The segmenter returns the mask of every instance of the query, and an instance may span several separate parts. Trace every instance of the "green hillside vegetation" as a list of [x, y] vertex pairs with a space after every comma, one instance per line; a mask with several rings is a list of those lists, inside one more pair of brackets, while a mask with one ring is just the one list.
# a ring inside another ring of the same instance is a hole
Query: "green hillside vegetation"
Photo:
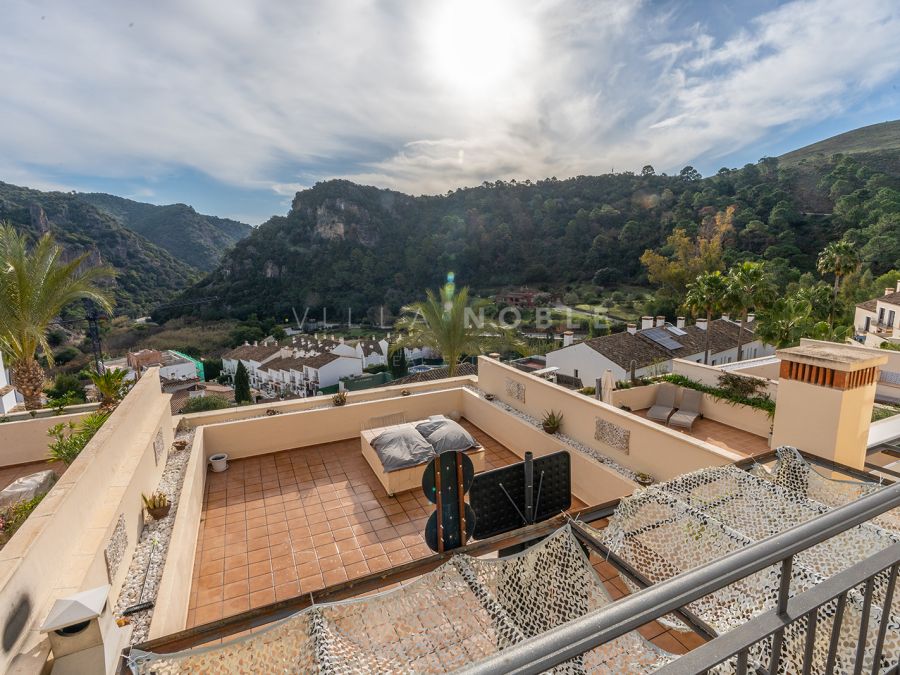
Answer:
[[900, 265], [897, 176], [874, 171], [852, 157], [835, 157], [813, 168], [782, 167], [775, 157], [737, 169], [724, 169], [705, 179], [688, 166], [676, 176], [658, 175], [648, 166], [640, 175], [628, 173], [518, 183], [499, 181], [438, 196], [415, 197], [340, 180], [324, 182], [297, 194], [289, 215], [271, 218], [227, 254], [218, 268], [188, 292], [187, 297], [216, 296], [220, 301], [201, 310], [208, 317], [272, 316], [280, 321], [291, 316], [291, 310], [352, 307], [356, 316], [381, 303], [393, 310], [421, 295], [422, 289], [439, 285], [448, 271], [475, 291], [522, 284], [558, 289], [566, 285], [591, 286], [603, 291], [627, 285], [649, 285], [641, 255], [648, 249], [671, 254], [669, 237], [677, 228], [692, 238], [726, 223], [720, 238], [726, 267], [744, 260], [764, 260], [781, 288], [815, 269], [817, 255], [828, 243], [847, 235], [863, 249], [863, 259], [875, 276]]
[[186, 204], [174, 204], [162, 206], [139, 202], [103, 193], [79, 193], [78, 198], [114, 216], [120, 224], [141, 235], [169, 252], [176, 258], [202, 271], [211, 271], [227, 250], [253, 230], [249, 225], [233, 220], [200, 214]]
[[9, 221], [17, 231], [25, 231], [35, 238], [47, 231], [51, 232], [67, 254], [73, 257], [84, 252], [91, 253], [87, 264], [109, 264], [117, 271], [116, 279], [112, 282], [117, 314], [140, 315], [152, 307], [169, 301], [198, 278], [197, 272], [138, 234], [124, 227], [112, 217], [70, 193], [37, 191], [0, 182], [0, 221]]
[[779, 161], [782, 166], [794, 166], [804, 161], [820, 163], [829, 161], [833, 156], [840, 154], [862, 155], [877, 154], [893, 150], [900, 150], [900, 119], [859, 128], [803, 147], [780, 156]]

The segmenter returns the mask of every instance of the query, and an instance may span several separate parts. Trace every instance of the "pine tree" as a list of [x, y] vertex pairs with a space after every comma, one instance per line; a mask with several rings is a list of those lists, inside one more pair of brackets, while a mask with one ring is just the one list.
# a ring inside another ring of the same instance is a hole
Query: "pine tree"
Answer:
[[239, 361], [237, 367], [234, 379], [235, 385], [235, 401], [238, 403], [251, 402], [251, 396], [248, 371], [242, 362]]

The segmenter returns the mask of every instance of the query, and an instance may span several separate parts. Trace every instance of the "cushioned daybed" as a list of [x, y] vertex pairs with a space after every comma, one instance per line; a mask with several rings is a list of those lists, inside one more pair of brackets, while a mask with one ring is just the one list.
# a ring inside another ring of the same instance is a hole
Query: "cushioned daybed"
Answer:
[[466, 430], [455, 422], [442, 416], [437, 415], [425, 420], [361, 431], [361, 445], [362, 453], [388, 494], [392, 495], [408, 490], [421, 488], [422, 476], [426, 466], [438, 452], [457, 450], [465, 451], [472, 461], [476, 472], [482, 471], [484, 467], [484, 450]]

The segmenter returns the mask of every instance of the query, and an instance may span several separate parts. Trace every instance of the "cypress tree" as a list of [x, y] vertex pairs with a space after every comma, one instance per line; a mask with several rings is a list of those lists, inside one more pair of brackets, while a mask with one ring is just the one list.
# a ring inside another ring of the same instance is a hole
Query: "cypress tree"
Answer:
[[234, 379], [235, 385], [235, 401], [238, 403], [247, 402], [251, 402], [251, 396], [249, 380], [249, 374], [243, 363], [239, 361], [237, 367]]

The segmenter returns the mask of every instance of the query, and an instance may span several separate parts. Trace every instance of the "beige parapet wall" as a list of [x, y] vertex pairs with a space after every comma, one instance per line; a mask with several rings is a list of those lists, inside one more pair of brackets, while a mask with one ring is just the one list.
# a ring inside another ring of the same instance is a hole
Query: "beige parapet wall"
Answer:
[[[40, 418], [49, 418], [58, 417], [55, 409], [51, 408], [44, 408], [34, 411], [19, 411], [0, 416], [0, 419], [4, 419], [9, 422], [30, 420]], [[70, 415], [88, 413], [98, 409], [100, 403], [90, 403], [71, 405], [64, 408], [65, 415]]]
[[[192, 428], [198, 426], [259, 417], [268, 409], [284, 413], [308, 410], [330, 405], [332, 394], [320, 396], [263, 403], [232, 408], [184, 415], [179, 418], [181, 428]], [[404, 391], [412, 393], [421, 393], [431, 391], [439, 391], [475, 383], [478, 379], [470, 375], [436, 381], [402, 385], [392, 385], [347, 393], [347, 403], [357, 403], [397, 397]]]
[[454, 411], [462, 412], [462, 388], [457, 388], [415, 393], [406, 396], [349, 403], [338, 407], [332, 406], [308, 410], [300, 410], [278, 415], [258, 417], [206, 426], [204, 436], [204, 451], [207, 458], [212, 454], [224, 452], [232, 459], [252, 456], [359, 437], [360, 431], [369, 426], [373, 418], [402, 413], [408, 421], [418, 420], [434, 414], [444, 414]]
[[[730, 371], [735, 374], [760, 381], [761, 387], [760, 392], [768, 394], [774, 401], [777, 397], [778, 364], [769, 364], [765, 366], [752, 366], [753, 361], [763, 361], [772, 357], [764, 357], [759, 359], [743, 362], [747, 364], [747, 369]], [[719, 377], [726, 372], [716, 367], [697, 363], [682, 359], [674, 359], [672, 373], [679, 374], [706, 385], [716, 387], [720, 386]], [[758, 369], [765, 369], [765, 372], [775, 373], [771, 379], [752, 372]]]
[[[695, 439], [579, 393], [564, 389], [541, 378], [518, 370], [492, 359], [480, 356], [478, 382], [481, 389], [534, 418], [541, 419], [546, 410], [555, 410], [563, 413], [562, 432], [583, 444], [593, 448], [633, 471], [648, 473], [659, 480], [668, 480], [681, 474], [704, 467], [722, 465], [741, 460], [742, 456]], [[629, 448], [627, 453], [594, 438], [599, 419], [629, 433]], [[516, 398], [512, 392], [524, 385], [524, 401]]]
[[174, 525], [169, 541], [165, 563], [155, 602], [163, 611], [155, 611], [152, 618], [148, 637], [151, 639], [182, 630], [186, 627], [191, 592], [192, 576], [204, 499], [207, 464], [204, 448], [204, 427], [198, 427], [195, 433], [176, 511]]
[[[768, 436], [773, 421], [766, 411], [744, 405], [736, 404], [704, 393], [702, 397], [700, 411], [703, 417], [765, 438]], [[616, 407], [625, 405], [633, 411], [643, 410], [652, 406], [656, 399], [658, 388], [665, 385], [661, 383], [614, 391], [613, 402]], [[681, 404], [684, 388], [678, 387], [675, 404], [677, 408]]]
[[28, 417], [20, 421], [12, 421], [0, 424], [0, 467], [6, 467], [21, 464], [42, 461], [48, 459], [48, 447], [49, 441], [48, 430], [55, 425], [76, 422], [89, 414], [87, 411], [81, 413], [61, 415], [60, 416], [32, 418]]
[[[0, 672], [34, 673], [41, 671], [50, 648], [38, 629], [53, 602], [58, 598], [107, 583], [111, 584], [110, 604], [115, 604], [133, 555], [143, 516], [141, 494], [151, 492], [157, 487], [172, 440], [172, 425], [168, 395], [161, 393], [158, 369], [153, 368], [143, 376], [108, 420], [0, 553], [0, 621], [12, 644], [0, 654]], [[113, 579], [108, 576], [105, 554], [121, 515], [127, 538], [121, 545], [121, 561]], [[163, 451], [158, 463], [155, 458], [154, 440], [161, 437]], [[21, 621], [25, 627], [18, 636], [10, 627]], [[190, 577], [190, 567], [183, 572]]]

